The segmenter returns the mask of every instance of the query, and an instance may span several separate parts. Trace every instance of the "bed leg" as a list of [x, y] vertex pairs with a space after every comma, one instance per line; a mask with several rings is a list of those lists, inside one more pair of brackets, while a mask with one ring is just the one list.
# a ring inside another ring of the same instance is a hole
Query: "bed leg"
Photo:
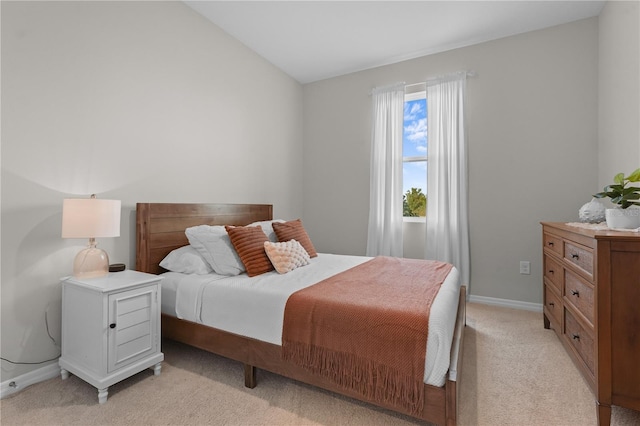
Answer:
[[256, 368], [253, 366], [246, 364], [244, 364], [244, 371], [245, 387], [252, 389], [256, 387]]

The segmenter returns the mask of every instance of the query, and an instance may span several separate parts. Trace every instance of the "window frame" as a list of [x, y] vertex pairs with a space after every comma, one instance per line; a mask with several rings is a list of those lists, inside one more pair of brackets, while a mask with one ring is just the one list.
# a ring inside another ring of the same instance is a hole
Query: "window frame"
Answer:
[[[410, 93], [405, 93], [404, 102], [406, 102], [421, 99], [426, 99], [426, 88], [419, 88], [418, 90]], [[419, 162], [423, 161], [428, 163], [428, 155], [423, 156], [403, 156], [402, 159], [403, 167], [404, 163]], [[403, 216], [403, 223], [426, 223], [426, 211], [424, 217], [418, 216]], [[425, 195], [427, 195], [427, 188], [425, 188]], [[403, 129], [405, 123], [403, 119]], [[404, 179], [404, 172], [403, 174], [403, 181]], [[405, 195], [403, 191], [403, 197]]]

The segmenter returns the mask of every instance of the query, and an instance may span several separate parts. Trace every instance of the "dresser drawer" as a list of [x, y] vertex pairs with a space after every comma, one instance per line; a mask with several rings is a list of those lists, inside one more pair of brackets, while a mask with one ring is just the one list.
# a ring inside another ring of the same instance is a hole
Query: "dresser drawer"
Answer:
[[565, 309], [565, 337], [574, 348], [589, 370], [591, 375], [593, 376], [595, 371], [594, 362], [594, 339], [580, 324], [573, 316], [569, 310]]
[[552, 318], [555, 323], [553, 328], [560, 332], [560, 326], [562, 317], [562, 313], [563, 307], [560, 298], [549, 286], [545, 285], [544, 290], [545, 312]]
[[563, 269], [560, 263], [555, 260], [551, 256], [544, 254], [544, 276], [557, 290], [560, 295], [563, 285], [562, 281], [563, 277]]
[[594, 322], [594, 293], [592, 285], [589, 284], [568, 270], [565, 270], [564, 285], [564, 296], [567, 301], [576, 308], [579, 312], [583, 314], [592, 326]]
[[593, 277], [594, 265], [594, 257], [593, 253], [590, 249], [576, 245], [570, 242], [564, 242], [564, 258], [570, 263], [587, 273], [589, 277]]
[[543, 237], [543, 241], [544, 247], [554, 252], [560, 256], [562, 256], [563, 247], [561, 238], [557, 236], [552, 234], [544, 233]]

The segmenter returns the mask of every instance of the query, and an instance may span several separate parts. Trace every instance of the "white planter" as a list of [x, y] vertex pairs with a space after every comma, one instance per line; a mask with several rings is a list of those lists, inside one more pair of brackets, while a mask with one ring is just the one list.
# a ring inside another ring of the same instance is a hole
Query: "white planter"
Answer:
[[607, 209], [605, 213], [606, 221], [608, 227], [614, 229], [633, 229], [640, 228], [640, 209], [631, 207], [626, 209], [621, 209], [617, 208], [613, 209]]

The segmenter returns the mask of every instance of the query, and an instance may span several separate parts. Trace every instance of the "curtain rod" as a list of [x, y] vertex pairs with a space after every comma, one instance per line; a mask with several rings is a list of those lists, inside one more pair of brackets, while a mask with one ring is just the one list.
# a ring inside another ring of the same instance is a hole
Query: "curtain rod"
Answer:
[[406, 87], [406, 82], [402, 81], [403, 82], [398, 82], [391, 84], [383, 86], [376, 87], [372, 89], [369, 95], [372, 95], [378, 91], [383, 91], [395, 89], [405, 88]]
[[[435, 77], [429, 78], [422, 82], [405, 85], [405, 87], [411, 87], [413, 86], [429, 84], [437, 81], [449, 75], [458, 74], [456, 73], [450, 73], [452, 74], [443, 75]], [[472, 70], [470, 71], [462, 71], [459, 73], [466, 73], [466, 77], [469, 78], [473, 78], [477, 76], [477, 72]]]
[[[390, 85], [377, 87], [373, 89], [369, 94], [370, 97], [376, 89], [381, 90], [392, 88], [403, 84], [405, 88], [422, 85], [426, 85], [431, 84], [449, 75], [458, 74], [454, 72], [454, 73], [443, 75], [436, 77], [429, 78], [422, 82], [409, 84], [405, 84], [404, 82], [400, 82]], [[478, 76], [477, 72], [473, 70], [468, 71], [460, 71], [460, 73], [466, 73], [466, 78], [473, 78]]]

